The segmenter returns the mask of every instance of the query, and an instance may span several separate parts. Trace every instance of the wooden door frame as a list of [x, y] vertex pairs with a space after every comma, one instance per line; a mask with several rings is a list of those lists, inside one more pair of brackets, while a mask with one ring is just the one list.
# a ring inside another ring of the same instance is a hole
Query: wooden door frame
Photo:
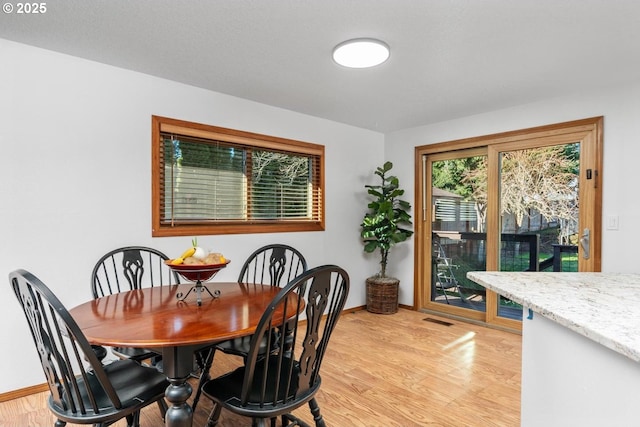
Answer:
[[[438, 311], [444, 311], [443, 315], [460, 316], [466, 317], [473, 321], [479, 321], [495, 326], [510, 329], [521, 330], [521, 322], [499, 317], [490, 310], [479, 312], [480, 316], [467, 310], [454, 307], [444, 307], [440, 304], [431, 302], [425, 284], [431, 275], [430, 251], [431, 243], [431, 232], [430, 209], [424, 209], [431, 204], [428, 199], [431, 194], [428, 183], [424, 184], [423, 176], [425, 172], [426, 156], [484, 147], [487, 151], [488, 170], [487, 183], [489, 193], [499, 186], [499, 158], [501, 152], [545, 146], [580, 142], [579, 201], [580, 199], [579, 229], [589, 228], [591, 232], [591, 254], [588, 260], [583, 259], [583, 249], [579, 247], [579, 271], [600, 271], [601, 267], [603, 132], [603, 116], [501, 133], [415, 147], [415, 205], [418, 209], [415, 215], [414, 288], [414, 309], [424, 309]], [[500, 233], [499, 208], [499, 198], [490, 194], [487, 209], [487, 253], [497, 253]], [[496, 305], [498, 295], [487, 290], [487, 308], [491, 304]], [[497, 271], [497, 256], [491, 260], [487, 259], [487, 271]], [[593, 209], [582, 209], [590, 205]]]

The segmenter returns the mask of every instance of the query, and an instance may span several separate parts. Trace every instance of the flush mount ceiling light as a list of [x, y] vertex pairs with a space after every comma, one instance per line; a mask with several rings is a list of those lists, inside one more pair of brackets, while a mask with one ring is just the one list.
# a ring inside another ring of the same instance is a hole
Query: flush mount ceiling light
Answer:
[[351, 68], [366, 68], [378, 65], [384, 62], [388, 59], [390, 54], [388, 45], [381, 41], [375, 39], [365, 38], [359, 38], [346, 41], [341, 43], [334, 48], [333, 53], [333, 58], [335, 62], [343, 66]]

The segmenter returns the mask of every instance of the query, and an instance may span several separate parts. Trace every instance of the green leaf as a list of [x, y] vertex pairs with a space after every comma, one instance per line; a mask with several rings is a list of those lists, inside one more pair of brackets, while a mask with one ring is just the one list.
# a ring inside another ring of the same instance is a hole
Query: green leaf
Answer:
[[365, 252], [370, 253], [376, 250], [378, 246], [376, 242], [374, 241], [370, 241], [366, 243], [364, 248]]

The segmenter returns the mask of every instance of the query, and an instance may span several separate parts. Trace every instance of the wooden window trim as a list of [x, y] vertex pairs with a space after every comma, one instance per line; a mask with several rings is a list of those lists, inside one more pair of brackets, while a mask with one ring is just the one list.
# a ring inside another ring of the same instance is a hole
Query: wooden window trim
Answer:
[[[323, 231], [325, 227], [325, 150], [323, 145], [208, 125], [153, 115], [152, 121], [152, 237], [158, 237], [263, 233], [290, 232]], [[210, 221], [201, 221], [196, 224], [188, 224], [166, 225], [162, 223], [161, 218], [160, 176], [161, 156], [161, 133], [173, 133], [183, 136], [217, 140], [253, 147], [283, 151], [299, 154], [318, 156], [320, 164], [317, 169], [319, 173], [318, 182], [319, 187], [314, 189], [318, 199], [318, 212], [319, 218], [315, 220], [263, 220], [229, 221], [220, 220]]]

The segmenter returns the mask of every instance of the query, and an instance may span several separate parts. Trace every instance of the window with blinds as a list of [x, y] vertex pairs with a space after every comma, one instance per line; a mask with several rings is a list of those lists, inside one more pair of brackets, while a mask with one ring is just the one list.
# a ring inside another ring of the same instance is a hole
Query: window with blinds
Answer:
[[218, 234], [323, 230], [324, 147], [320, 145], [153, 116], [153, 236]]

